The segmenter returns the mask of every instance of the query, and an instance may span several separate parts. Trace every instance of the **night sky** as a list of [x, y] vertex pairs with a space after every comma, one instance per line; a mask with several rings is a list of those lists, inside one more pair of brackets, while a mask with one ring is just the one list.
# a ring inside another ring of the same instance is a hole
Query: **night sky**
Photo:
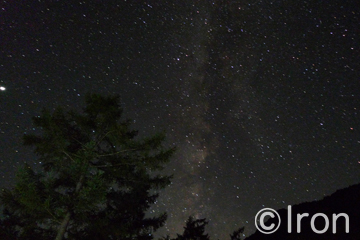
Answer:
[[62, 1], [9, 0], [0, 2], [0, 187], [12, 187], [15, 170], [26, 162], [37, 168], [39, 164], [31, 149], [22, 146], [22, 134], [27, 133], [41, 133], [31, 125], [31, 117], [38, 115], [43, 107], [51, 109], [58, 106], [82, 109], [85, 93], [120, 94], [125, 116], [134, 120], [133, 128], [143, 137], [163, 130], [167, 132], [167, 146], [177, 145], [178, 151], [164, 172], [174, 174], [173, 184], [164, 191], [151, 212], [168, 211], [168, 222], [160, 234], [181, 233], [187, 216], [206, 217], [210, 222], [207, 228], [211, 237], [226, 239], [233, 230], [245, 225], [247, 235], [255, 231], [254, 216], [263, 206], [278, 209], [293, 204], [320, 199], [336, 190], [360, 182], [360, 57], [360, 6], [357, 1], [336, 0], [322, 1], [267, 0], [211, 1], [120, 1]]

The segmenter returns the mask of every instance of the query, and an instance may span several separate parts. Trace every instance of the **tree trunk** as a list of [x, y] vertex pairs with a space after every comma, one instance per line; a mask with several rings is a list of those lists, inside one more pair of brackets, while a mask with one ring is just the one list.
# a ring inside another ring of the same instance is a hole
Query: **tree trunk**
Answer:
[[[61, 240], [63, 239], [69, 223], [71, 218], [71, 213], [69, 209], [68, 209], [66, 214], [60, 226], [59, 227], [57, 235], [55, 239], [56, 240]], [[81, 175], [79, 180], [77, 183], [75, 191], [75, 197], [80, 190], [83, 184], [84, 176], [85, 175]]]
[[68, 211], [59, 228], [58, 233], [55, 239], [56, 240], [62, 240], [66, 231], [67, 227], [71, 217], [71, 213]]

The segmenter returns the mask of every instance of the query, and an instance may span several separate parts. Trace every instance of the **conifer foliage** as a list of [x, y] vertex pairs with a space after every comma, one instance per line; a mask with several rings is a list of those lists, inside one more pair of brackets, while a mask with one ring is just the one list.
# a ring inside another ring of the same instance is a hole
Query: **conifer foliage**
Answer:
[[4, 208], [0, 235], [1, 239], [99, 239], [152, 239], [152, 233], [164, 224], [166, 217], [166, 213], [151, 218], [144, 216], [146, 212], [159, 196], [154, 192], [169, 185], [171, 176], [160, 175], [159, 172], [171, 157], [175, 148], [163, 148], [164, 134], [160, 134], [141, 140], [137, 139], [137, 132], [130, 129], [130, 120], [125, 121], [121, 120], [122, 112], [117, 96], [104, 97], [100, 95], [87, 95], [85, 110], [81, 113], [57, 108], [53, 113], [44, 109], [41, 115], [33, 119], [35, 127], [42, 129], [41, 135], [24, 135], [25, 145], [33, 146], [43, 169], [37, 172], [28, 165], [17, 173], [15, 188], [10, 190], [4, 189], [1, 195], [1, 202]]
[[174, 240], [210, 240], [209, 235], [205, 233], [205, 226], [209, 223], [204, 219], [195, 219], [191, 216], [187, 219], [183, 234], [181, 235], [177, 234], [177, 238]]

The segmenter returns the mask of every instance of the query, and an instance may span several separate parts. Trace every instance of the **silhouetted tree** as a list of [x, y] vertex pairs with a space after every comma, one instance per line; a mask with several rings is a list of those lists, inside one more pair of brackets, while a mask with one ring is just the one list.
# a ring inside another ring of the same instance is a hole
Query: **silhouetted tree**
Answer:
[[234, 234], [230, 234], [230, 236], [231, 240], [241, 240], [241, 235], [244, 231], [244, 227], [240, 228], [237, 230], [232, 233]]
[[122, 110], [119, 104], [119, 97], [105, 97], [93, 94], [87, 96], [85, 109], [82, 114], [72, 111], [65, 111], [59, 107], [52, 113], [44, 109], [41, 115], [32, 119], [35, 127], [42, 130], [42, 135], [24, 135], [25, 145], [35, 146], [35, 152], [39, 157], [43, 171], [37, 173], [28, 166], [18, 172], [15, 187], [11, 190], [3, 190], [1, 197], [1, 202], [4, 208], [3, 220], [8, 226], [1, 229], [3, 234], [14, 235], [18, 239], [125, 239], [152, 239], [152, 233], [164, 224], [166, 217], [165, 213], [152, 218], [145, 217], [145, 213], [156, 200], [159, 195], [154, 192], [170, 184], [171, 176], [164, 176], [157, 173], [170, 158], [174, 152], [174, 148], [167, 149], [163, 148], [164, 134], [160, 134], [141, 140], [136, 139], [137, 132], [130, 129], [130, 121], [121, 121]]
[[162, 237], [160, 237], [159, 240], [171, 240], [171, 237], [168, 235]]
[[208, 235], [209, 234], [205, 234], [205, 227], [208, 223], [205, 218], [203, 219], [196, 219], [196, 220], [191, 216], [187, 219], [183, 234], [181, 235], [177, 234], [177, 236], [176, 240], [208, 240], [210, 239]]

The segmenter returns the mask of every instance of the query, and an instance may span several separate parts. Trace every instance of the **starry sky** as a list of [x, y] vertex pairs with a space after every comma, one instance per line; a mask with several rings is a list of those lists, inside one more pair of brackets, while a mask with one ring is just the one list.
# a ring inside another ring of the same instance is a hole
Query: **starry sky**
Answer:
[[23, 147], [21, 138], [24, 133], [39, 133], [31, 124], [31, 117], [38, 115], [43, 107], [52, 109], [58, 106], [80, 109], [84, 106], [84, 95], [89, 92], [105, 94], [120, 94], [126, 118], [134, 119], [133, 128], [140, 130], [140, 137], [166, 130], [168, 146], [176, 145], [178, 150], [165, 172], [175, 175], [172, 185], [163, 191], [156, 204], [150, 209], [150, 215], [166, 210], [169, 216], [165, 227], [160, 231], [161, 235], [180, 233], [188, 215], [209, 219], [208, 231], [212, 237], [225, 239], [238, 227], [245, 226], [247, 235], [255, 231], [253, 220], [257, 211], [264, 207], [278, 209], [293, 204], [320, 199], [336, 190], [360, 182], [360, 127], [359, 123], [360, 93], [360, 7], [356, 0], [313, 0], [301, 1], [289, 0], [187, 1], [132, 0], [80, 1], [1, 0], [0, 8], [0, 187], [12, 187], [15, 170], [26, 162], [35, 167], [40, 166], [31, 149]]

